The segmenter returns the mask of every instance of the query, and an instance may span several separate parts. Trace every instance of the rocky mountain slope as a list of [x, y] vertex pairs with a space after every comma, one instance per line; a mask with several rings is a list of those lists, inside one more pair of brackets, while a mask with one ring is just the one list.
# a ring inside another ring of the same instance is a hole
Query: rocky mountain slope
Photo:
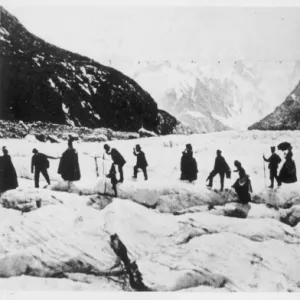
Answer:
[[163, 134], [173, 133], [173, 129], [178, 123], [176, 119], [167, 113], [159, 110], [154, 99], [133, 80], [115, 69], [104, 66], [90, 59], [54, 46], [37, 37], [26, 30], [18, 20], [2, 7], [0, 7], [0, 99], [1, 106], [0, 113], [0, 119], [21, 120], [30, 122], [37, 121], [51, 122], [59, 124], [67, 124], [75, 126], [84, 126], [93, 128], [100, 127], [107, 127], [115, 130], [136, 131], [142, 127], [148, 130]]
[[264, 118], [258, 122], [249, 127], [249, 130], [298, 130], [300, 129], [300, 82], [291, 93], [287, 97], [283, 103], [277, 107], [276, 107], [275, 111], [268, 115]]
[[259, 63], [245, 62], [242, 60], [234, 62], [205, 62], [201, 63], [193, 62], [175, 64], [167, 61], [161, 63], [149, 62], [141, 64], [131, 71], [131, 76], [139, 83], [143, 85], [156, 100], [159, 107], [173, 114], [177, 119], [197, 128], [199, 132], [220, 131], [230, 128], [239, 129], [245, 129], [250, 125], [272, 111], [282, 100], [290, 89], [295, 86], [296, 80], [300, 80], [300, 71], [294, 63], [272, 63], [265, 62]]

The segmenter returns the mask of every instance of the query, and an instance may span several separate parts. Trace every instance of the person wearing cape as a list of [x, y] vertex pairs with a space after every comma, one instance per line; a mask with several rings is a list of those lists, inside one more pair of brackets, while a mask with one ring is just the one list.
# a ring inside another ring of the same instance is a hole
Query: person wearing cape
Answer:
[[3, 152], [3, 156], [0, 157], [0, 193], [2, 193], [8, 190], [14, 189], [18, 187], [18, 183], [17, 176], [15, 169], [10, 156], [6, 147], [1, 148]]
[[78, 154], [76, 150], [73, 147], [73, 141], [70, 139], [68, 142], [68, 148], [62, 155], [59, 165], [58, 170], [58, 174], [60, 174], [63, 179], [63, 180], [71, 182], [72, 181], [76, 181], [80, 180], [81, 176], [78, 158]]
[[288, 152], [287, 152], [285, 157], [285, 161], [279, 173], [279, 178], [280, 182], [288, 184], [297, 182], [296, 167], [293, 157], [292, 146], [289, 146], [288, 148]]
[[181, 175], [180, 180], [187, 180], [190, 182], [197, 180], [197, 174], [198, 172], [197, 163], [194, 157], [193, 156], [193, 152], [191, 144], [187, 144], [186, 147], [186, 149], [182, 152], [181, 165]]

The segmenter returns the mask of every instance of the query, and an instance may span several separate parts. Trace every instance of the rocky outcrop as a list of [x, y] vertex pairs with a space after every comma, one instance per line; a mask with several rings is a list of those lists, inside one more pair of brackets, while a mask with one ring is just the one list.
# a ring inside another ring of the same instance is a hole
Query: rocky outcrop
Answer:
[[4, 139], [15, 138], [20, 139], [24, 138], [29, 141], [33, 142], [35, 141], [57, 143], [68, 140], [70, 135], [76, 140], [88, 142], [103, 142], [113, 140], [121, 140], [136, 139], [142, 135], [137, 132], [126, 132], [114, 131], [108, 128], [97, 128], [93, 129], [85, 127], [76, 127], [68, 125], [63, 125], [43, 122], [39, 121], [31, 123], [20, 121], [10, 121], [0, 120], [0, 137]]
[[142, 127], [148, 130], [163, 134], [172, 133], [177, 119], [173, 118], [172, 124], [160, 127], [160, 119], [161, 113], [152, 97], [133, 80], [115, 69], [102, 65], [86, 57], [55, 47], [27, 31], [17, 19], [0, 6], [0, 73], [1, 83], [0, 94], [1, 102], [0, 119], [21, 120], [30, 122], [39, 121], [90, 127], [92, 128], [107, 127], [114, 130], [131, 131], [135, 132]]
[[296, 87], [283, 103], [276, 108], [274, 112], [270, 114], [258, 122], [249, 127], [249, 130], [300, 130], [300, 82]]

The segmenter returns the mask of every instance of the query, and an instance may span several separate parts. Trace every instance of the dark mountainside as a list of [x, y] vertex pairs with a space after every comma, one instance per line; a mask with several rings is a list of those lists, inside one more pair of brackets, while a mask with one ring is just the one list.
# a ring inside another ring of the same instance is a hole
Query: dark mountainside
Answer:
[[56, 47], [46, 42], [27, 31], [19, 21], [2, 7], [0, 7], [0, 119], [11, 120], [21, 120], [27, 122], [34, 122], [38, 121], [89, 127], [92, 128], [107, 127], [115, 130], [137, 132], [141, 127], [159, 134], [166, 134], [175, 133], [183, 127], [174, 117], [167, 113], [158, 109], [157, 105], [153, 98], [134, 81], [120, 72], [112, 68], [104, 66], [86, 57]]
[[276, 107], [275, 111], [264, 118], [260, 121], [254, 124], [247, 129], [252, 130], [300, 130], [300, 82], [282, 104]]

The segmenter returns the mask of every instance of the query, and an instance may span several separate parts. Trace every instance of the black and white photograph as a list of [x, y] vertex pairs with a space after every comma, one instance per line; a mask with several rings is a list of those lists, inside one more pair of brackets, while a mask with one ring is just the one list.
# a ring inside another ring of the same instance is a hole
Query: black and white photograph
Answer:
[[116, 1], [34, 1], [2, 0], [0, 7], [0, 292], [75, 292], [118, 292], [120, 296], [133, 292], [194, 292], [181, 295], [202, 297], [211, 293], [295, 293], [300, 291], [300, 159], [300, 6], [291, 1], [260, 1], [223, 1]]

